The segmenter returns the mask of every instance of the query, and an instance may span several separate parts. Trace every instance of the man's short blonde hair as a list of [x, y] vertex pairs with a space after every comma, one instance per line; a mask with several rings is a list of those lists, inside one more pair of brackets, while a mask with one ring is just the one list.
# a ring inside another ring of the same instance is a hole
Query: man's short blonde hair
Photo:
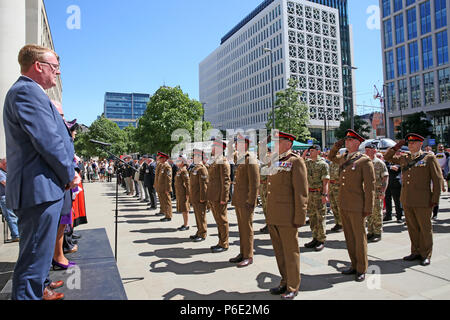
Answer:
[[30, 68], [34, 63], [42, 58], [45, 53], [50, 52], [54, 54], [59, 62], [59, 56], [53, 50], [39, 45], [30, 44], [24, 46], [20, 51], [18, 57], [18, 61], [21, 67], [21, 72], [23, 73], [28, 72]]

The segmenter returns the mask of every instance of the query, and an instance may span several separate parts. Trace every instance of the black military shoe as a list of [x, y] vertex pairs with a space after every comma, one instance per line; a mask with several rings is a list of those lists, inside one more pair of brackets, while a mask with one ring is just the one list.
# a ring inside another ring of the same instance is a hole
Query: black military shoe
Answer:
[[159, 220], [162, 222], [167, 222], [171, 221], [171, 218], [163, 218]]
[[272, 288], [270, 289], [270, 293], [273, 295], [279, 295], [285, 293], [287, 289], [287, 286], [278, 286], [280, 287]]
[[293, 292], [288, 292], [286, 293], [281, 295], [281, 299], [284, 300], [292, 300], [298, 295], [298, 291], [291, 291]]
[[419, 255], [415, 254], [411, 254], [411, 255], [404, 257], [403, 260], [406, 261], [422, 260], [422, 257]]
[[368, 233], [367, 236], [367, 240], [370, 241], [374, 236], [374, 234]]
[[324, 242], [320, 242], [318, 240], [314, 248], [316, 252], [317, 251], [318, 252], [323, 250], [324, 248]]
[[189, 230], [189, 226], [185, 226], [183, 225], [180, 227], [176, 229], [179, 231], [184, 231]]
[[260, 232], [264, 234], [268, 234], [269, 233], [267, 224], [266, 226], [265, 226], [259, 230]]
[[430, 259], [427, 258], [423, 260], [422, 259], [421, 264], [422, 266], [426, 266], [430, 265], [431, 262]]
[[372, 238], [371, 237], [370, 242], [377, 242], [381, 241], [381, 237], [382, 239], [381, 235], [374, 234]]
[[388, 215], [387, 215], [383, 218], [383, 222], [391, 221], [392, 220], [392, 216]]
[[355, 281], [360, 282], [364, 281], [365, 279], [365, 273], [357, 273], [355, 277]]
[[356, 270], [351, 267], [347, 267], [349, 268], [344, 269], [341, 273], [345, 275], [349, 275], [356, 274]]
[[229, 262], [232, 263], [239, 263], [243, 261], [243, 256], [244, 255], [240, 254], [239, 255], [233, 258], [229, 259]]
[[305, 244], [304, 246], [307, 248], [313, 248], [317, 245], [318, 241], [315, 239], [314, 239], [310, 242]]
[[336, 224], [331, 230], [333, 232], [338, 232], [342, 230], [344, 228], [340, 225]]
[[198, 237], [197, 234], [193, 234], [195, 235], [191, 235], [190, 238], [192, 240]]
[[165, 216], [165, 214], [161, 212], [157, 213], [156, 212], [155, 216]]
[[201, 237], [197, 236], [191, 240], [195, 241], [193, 242], [200, 242], [205, 240], [206, 239]]
[[216, 247], [211, 249], [212, 252], [215, 253], [219, 253], [224, 252], [228, 250], [228, 248], [224, 248], [219, 246]]

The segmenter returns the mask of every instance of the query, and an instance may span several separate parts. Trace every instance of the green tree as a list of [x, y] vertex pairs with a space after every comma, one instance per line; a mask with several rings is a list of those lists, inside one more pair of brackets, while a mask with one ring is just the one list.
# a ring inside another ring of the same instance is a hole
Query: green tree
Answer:
[[[296, 89], [298, 86], [298, 81], [292, 78], [288, 80], [288, 85], [285, 90], [277, 92], [276, 96], [277, 98], [275, 104], [275, 126], [278, 130], [290, 133], [297, 136], [297, 140], [304, 142], [311, 138], [310, 132], [307, 126], [309, 122], [309, 109], [307, 105], [300, 100], [301, 93]], [[271, 111], [266, 126], [267, 130], [271, 130], [273, 125], [273, 115]]]
[[434, 135], [431, 129], [433, 124], [426, 118], [426, 114], [423, 112], [419, 112], [421, 113], [416, 113], [406, 116], [400, 126], [397, 126], [396, 129], [398, 131], [395, 138], [399, 140], [405, 138], [406, 134], [411, 133], [415, 133], [420, 135], [424, 137], [429, 137], [434, 138]]
[[126, 151], [125, 152], [129, 154], [134, 153], [139, 153], [139, 149], [138, 145], [137, 130], [135, 127], [130, 124], [129, 126], [123, 129], [123, 132]]
[[[148, 103], [146, 111], [142, 118], [140, 118], [138, 127], [136, 131], [136, 137], [138, 145], [140, 151], [147, 153], [155, 153], [159, 151], [165, 152], [169, 154], [173, 148], [183, 140], [181, 137], [177, 142], [171, 140], [172, 134], [178, 129], [185, 129], [190, 133], [192, 141], [194, 136], [194, 128], [196, 120], [201, 122], [204, 110], [200, 102], [189, 98], [182, 90], [179, 86], [173, 88], [164, 86], [157, 90]], [[203, 132], [211, 128], [210, 122], [203, 122]]]
[[[369, 138], [368, 133], [372, 132], [371, 131], [369, 124], [365, 121], [359, 116], [355, 114], [354, 119], [354, 130], [364, 138], [367, 139]], [[346, 135], [346, 131], [351, 128], [351, 120], [350, 118], [342, 120], [340, 124], [340, 125], [335, 131], [335, 136], [337, 139], [341, 139], [345, 137]], [[342, 113], [341, 117], [345, 119], [345, 113]]]
[[128, 150], [127, 145], [127, 135], [119, 128], [117, 124], [107, 119], [103, 115], [91, 124], [88, 132], [76, 136], [75, 143], [75, 150], [77, 154], [87, 158], [94, 157], [96, 156], [105, 158], [110, 155], [97, 145], [90, 142], [91, 139], [112, 144], [107, 150], [117, 155], [125, 154]]

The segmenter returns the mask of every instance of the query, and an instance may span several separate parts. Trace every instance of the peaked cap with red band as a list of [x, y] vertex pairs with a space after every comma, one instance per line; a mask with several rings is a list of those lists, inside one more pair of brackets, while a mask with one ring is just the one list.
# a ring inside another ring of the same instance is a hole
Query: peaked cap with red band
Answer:
[[278, 136], [279, 139], [283, 139], [288, 140], [292, 142], [295, 140], [296, 140], [296, 136], [295, 136], [291, 134], [279, 131]]
[[158, 152], [157, 156], [158, 155], [160, 157], [164, 158], [169, 159], [169, 156], [166, 154], [162, 152]]
[[414, 133], [409, 133], [411, 134], [406, 135], [406, 141], [413, 141], [411, 142], [417, 141], [422, 142], [426, 139], [425, 138], [419, 135]]
[[346, 132], [346, 138], [350, 138], [358, 140], [361, 142], [363, 142], [366, 140], [355, 131], [351, 129], [348, 129]]
[[228, 144], [219, 140], [213, 140], [213, 146], [220, 147], [223, 149], [226, 149], [227, 145]]

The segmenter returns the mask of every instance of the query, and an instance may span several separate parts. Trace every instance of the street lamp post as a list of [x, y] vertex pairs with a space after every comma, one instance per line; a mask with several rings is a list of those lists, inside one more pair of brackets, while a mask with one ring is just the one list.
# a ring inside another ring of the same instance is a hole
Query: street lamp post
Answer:
[[[350, 109], [350, 115], [351, 125], [351, 129], [354, 130], [354, 107], [353, 101], [352, 101]], [[359, 69], [353, 66], [347, 65], [343, 65], [343, 68], [351, 70], [356, 70]], [[350, 100], [350, 97], [345, 97], [346, 100]], [[347, 90], [349, 86], [349, 85], [347, 82]]]
[[275, 105], [274, 88], [273, 69], [273, 62], [272, 49], [268, 48], [263, 48], [264, 52], [269, 52], [270, 54], [270, 59], [271, 77], [271, 85], [272, 103], [272, 129], [275, 130], [275, 110], [274, 103]]

